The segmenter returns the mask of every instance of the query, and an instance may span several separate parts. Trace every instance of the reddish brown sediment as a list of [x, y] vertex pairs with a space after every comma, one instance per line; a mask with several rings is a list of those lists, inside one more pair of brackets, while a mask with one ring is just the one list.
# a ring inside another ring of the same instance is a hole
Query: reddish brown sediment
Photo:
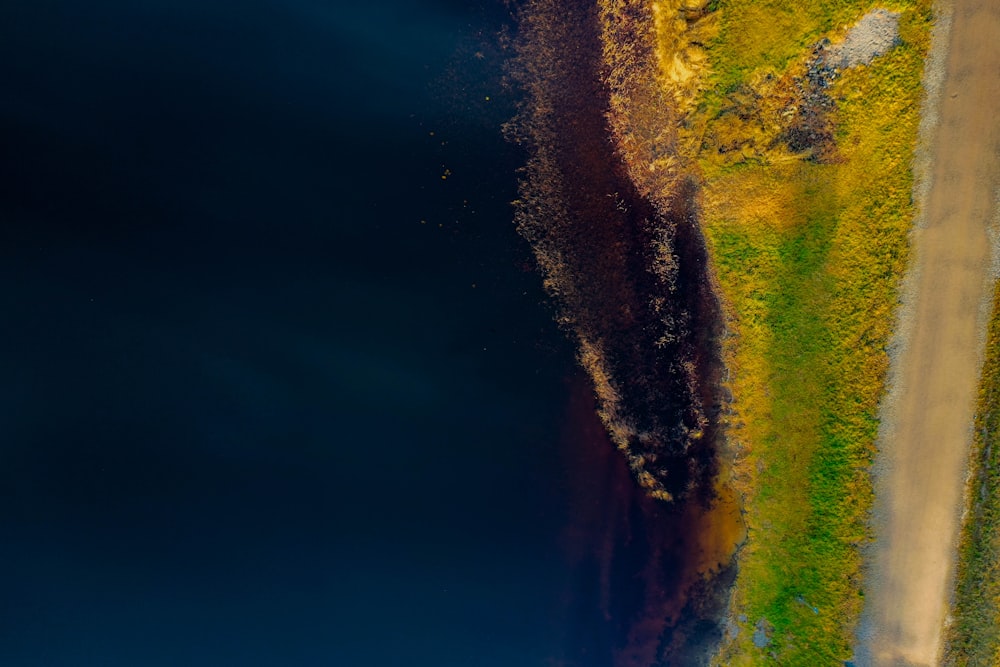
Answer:
[[[599, 414], [605, 430], [579, 437], [581, 500], [577, 518], [582, 526], [600, 526], [601, 540], [591, 543], [574, 542], [583, 589], [592, 584], [597, 608], [581, 611], [580, 623], [591, 631], [608, 633], [607, 656], [584, 664], [611, 664], [621, 667], [703, 663], [719, 636], [725, 595], [734, 575], [733, 553], [744, 532], [736, 495], [720, 483], [720, 419], [724, 406], [720, 341], [724, 328], [698, 220], [698, 185], [682, 171], [666, 169], [642, 179], [644, 160], [666, 158], [674, 149], [666, 131], [647, 137], [654, 93], [652, 37], [641, 37], [642, 15], [618, 36], [631, 55], [620, 63], [608, 57], [597, 0], [532, 0], [522, 12], [512, 77], [526, 92], [518, 117], [507, 129], [510, 139], [528, 148], [529, 160], [523, 172], [517, 211], [518, 229], [531, 243], [559, 322], [578, 341], [580, 361], [591, 377], [593, 398], [576, 406]], [[610, 96], [625, 91], [637, 116], [617, 117]], [[632, 135], [634, 154], [622, 148]], [[648, 74], [651, 87], [638, 86]]]
[[666, 504], [649, 496], [634, 482], [624, 458], [617, 453], [596, 413], [592, 388], [582, 378], [573, 384], [563, 443], [571, 492], [570, 523], [562, 536], [573, 574], [572, 589], [567, 595], [564, 616], [568, 622], [564, 665], [607, 665], [617, 667], [647, 667], [654, 664], [703, 665], [723, 631], [721, 619], [728, 588], [735, 574], [731, 545], [740, 536], [733, 533], [740, 509], [732, 499], [717, 503], [709, 510], [700, 502]]
[[718, 380], [722, 370], [718, 340], [722, 332], [721, 312], [709, 278], [706, 253], [697, 220], [697, 191], [690, 179], [678, 178], [672, 192], [659, 191], [655, 203], [636, 186], [608, 128], [609, 89], [606, 85], [597, 6], [583, 0], [567, 4], [543, 0], [532, 3], [523, 15], [515, 77], [527, 93], [519, 116], [509, 129], [512, 140], [527, 146], [531, 156], [525, 169], [517, 209], [518, 229], [532, 244], [549, 292], [555, 297], [559, 321], [579, 340], [581, 361], [594, 380], [601, 415], [616, 445], [624, 451], [639, 482], [655, 496], [665, 499], [696, 493], [711, 497], [717, 470], [718, 427], [722, 401]]

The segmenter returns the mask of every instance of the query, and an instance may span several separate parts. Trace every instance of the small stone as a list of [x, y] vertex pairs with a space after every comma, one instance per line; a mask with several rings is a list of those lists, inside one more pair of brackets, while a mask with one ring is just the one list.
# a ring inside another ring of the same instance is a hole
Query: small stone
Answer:
[[771, 640], [769, 634], [768, 627], [769, 625], [766, 619], [762, 618], [757, 622], [752, 639], [755, 647], [760, 648], [765, 648], [770, 644]]

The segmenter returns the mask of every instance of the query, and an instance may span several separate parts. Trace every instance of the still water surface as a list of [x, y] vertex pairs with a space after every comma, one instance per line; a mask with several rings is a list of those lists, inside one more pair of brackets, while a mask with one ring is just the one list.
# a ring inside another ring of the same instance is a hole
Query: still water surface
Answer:
[[[39, 0], [0, 7], [0, 189], [0, 305], [6, 322], [0, 352], [0, 573], [0, 664], [7, 666], [413, 666], [610, 665], [642, 600], [629, 569], [644, 562], [625, 526], [637, 510], [623, 468], [608, 448], [566, 339], [553, 325], [527, 250], [510, 223], [516, 168], [525, 158], [500, 138], [499, 125], [513, 113], [511, 94], [500, 85], [504, 57], [495, 35], [510, 21], [500, 3], [479, 7], [460, 2], [337, 3], [321, 0], [185, 1]], [[608, 559], [628, 539], [628, 559]]]

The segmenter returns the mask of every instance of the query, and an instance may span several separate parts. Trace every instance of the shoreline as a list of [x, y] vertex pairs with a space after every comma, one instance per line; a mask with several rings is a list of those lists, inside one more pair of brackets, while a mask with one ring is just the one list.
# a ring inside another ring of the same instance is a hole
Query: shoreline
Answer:
[[[639, 613], [621, 621], [626, 629], [615, 649], [619, 665], [663, 662], [703, 663], [723, 632], [723, 607], [732, 577], [733, 552], [745, 529], [734, 500], [717, 487], [721, 422], [727, 403], [720, 380], [724, 372], [720, 344], [725, 323], [708, 275], [708, 255], [699, 222], [696, 184], [684, 178], [669, 192], [636, 181], [634, 165], [617, 148], [611, 116], [613, 88], [604, 77], [610, 52], [599, 21], [600, 3], [581, 2], [575, 14], [552, 0], [533, 0], [524, 7], [511, 72], [525, 94], [518, 116], [508, 125], [508, 137], [529, 150], [514, 214], [521, 234], [530, 242], [558, 321], [577, 346], [579, 363], [590, 377], [597, 413], [616, 451], [609, 451], [629, 473], [635, 492], [648, 496], [644, 502], [660, 519], [653, 533], [663, 541], [640, 572], [652, 572], [662, 565], [670, 576], [640, 593]], [[645, 75], [645, 59], [622, 47], [628, 66]], [[625, 30], [621, 45], [630, 46], [635, 35]]]

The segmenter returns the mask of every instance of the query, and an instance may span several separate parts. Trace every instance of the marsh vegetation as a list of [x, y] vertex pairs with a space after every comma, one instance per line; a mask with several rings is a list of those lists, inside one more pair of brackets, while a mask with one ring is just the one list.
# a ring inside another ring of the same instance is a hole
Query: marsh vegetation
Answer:
[[[930, 0], [891, 2], [859, 48], [854, 27], [875, 5], [860, 1], [800, 3], [789, 0], [598, 0], [591, 13], [572, 21], [598, 21], [600, 45], [592, 60], [580, 60], [579, 35], [552, 33], [531, 60], [529, 131], [523, 140], [534, 148], [520, 207], [520, 229], [533, 242], [561, 318], [579, 338], [581, 360], [592, 374], [606, 424], [632, 462], [638, 481], [665, 500], [691, 488], [691, 476], [679, 487], [658, 466], [682, 469], [681, 457], [701, 453], [697, 470], [715, 475], [697, 488], [741, 496], [748, 535], [741, 549], [727, 636], [716, 659], [720, 664], [833, 665], [851, 658], [851, 640], [863, 603], [860, 549], [871, 539], [868, 521], [873, 495], [870, 477], [899, 283], [908, 259], [908, 234], [913, 218], [911, 166], [918, 128], [922, 70], [932, 18]], [[595, 81], [575, 94], [602, 96], [601, 118], [562, 115], [560, 104], [579, 106], [550, 76], [561, 68], [596, 72]], [[617, 180], [578, 189], [580, 169], [601, 170]], [[608, 132], [613, 152], [587, 151], [587, 137]], [[674, 424], [632, 415], [689, 414]], [[567, 10], [535, 1], [536, 17]], [[717, 297], [724, 329], [712, 318]], [[594, 213], [578, 228], [583, 209]]]

